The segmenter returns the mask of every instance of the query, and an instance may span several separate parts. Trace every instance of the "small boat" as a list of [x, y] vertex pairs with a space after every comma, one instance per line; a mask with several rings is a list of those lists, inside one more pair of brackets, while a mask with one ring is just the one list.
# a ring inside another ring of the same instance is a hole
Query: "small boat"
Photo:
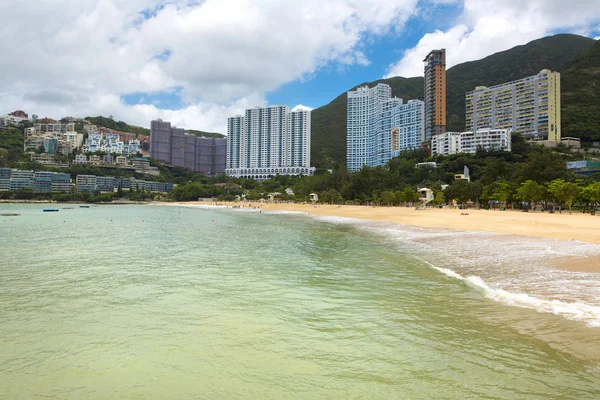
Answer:
[[78, 206], [81, 208], [90, 208], [90, 206]]
[[61, 209], [66, 210], [75, 209], [72, 207], [64, 207]]
[[18, 213], [0, 213], [0, 216], [19, 216], [22, 214]]
[[43, 209], [43, 212], [59, 212], [59, 209]]

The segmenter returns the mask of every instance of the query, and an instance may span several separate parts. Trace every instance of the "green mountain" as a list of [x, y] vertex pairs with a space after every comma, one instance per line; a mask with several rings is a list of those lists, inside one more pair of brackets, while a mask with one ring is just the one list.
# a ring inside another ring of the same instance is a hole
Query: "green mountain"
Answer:
[[600, 141], [600, 41], [597, 41], [591, 49], [577, 57], [570, 65], [561, 72], [561, 83], [562, 137], [570, 136], [579, 138], [586, 142]]
[[[518, 79], [535, 74], [544, 69], [562, 72], [580, 55], [584, 56], [596, 42], [592, 39], [572, 34], [562, 34], [544, 38], [494, 54], [483, 59], [457, 65], [447, 70], [447, 130], [459, 131], [464, 129], [465, 111], [465, 93], [477, 86], [490, 86]], [[345, 165], [346, 155], [346, 93], [343, 93], [330, 103], [312, 111], [311, 157], [313, 166], [327, 168]], [[422, 77], [407, 78], [395, 77], [362, 84], [348, 90], [353, 90], [357, 87], [366, 85], [372, 87], [379, 83], [385, 83], [391, 85], [393, 95], [407, 100], [414, 99], [423, 99], [424, 82]], [[582, 63], [594, 62], [594, 57], [588, 57]], [[563, 105], [563, 122], [565, 119], [565, 109]], [[576, 76], [581, 76], [581, 72], [577, 72]]]

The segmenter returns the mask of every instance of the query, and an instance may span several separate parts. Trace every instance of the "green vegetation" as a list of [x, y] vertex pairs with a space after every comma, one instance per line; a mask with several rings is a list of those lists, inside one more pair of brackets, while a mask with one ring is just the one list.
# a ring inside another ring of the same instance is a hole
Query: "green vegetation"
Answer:
[[529, 202], [529, 205], [535, 213], [535, 205], [544, 198], [545, 194], [545, 187], [532, 180], [528, 180], [523, 182], [517, 190], [517, 198], [524, 202]]
[[548, 184], [547, 197], [558, 204], [559, 204], [559, 209], [562, 204], [566, 204], [571, 212], [572, 205], [575, 201], [579, 193], [580, 188], [576, 183], [572, 182], [567, 182], [562, 179], [556, 179]]
[[218, 138], [222, 138], [227, 137], [224, 135], [219, 133], [213, 132], [208, 132], [196, 130], [186, 130], [185, 133], [201, 137]]
[[575, 59], [561, 74], [562, 137], [570, 136], [579, 138], [586, 142], [600, 141], [600, 41], [597, 41], [592, 48]]
[[236, 199], [236, 195], [241, 197], [243, 191], [242, 187], [232, 182], [224, 184], [218, 185], [210, 181], [208, 181], [203, 184], [197, 182], [175, 187], [170, 196], [173, 200], [180, 201], [196, 201], [200, 198], [219, 198], [222, 200], [232, 201]]
[[[123, 132], [129, 132], [137, 134], [141, 134], [146, 136], [150, 136], [150, 129], [145, 128], [137, 126], [130, 125], [123, 121], [115, 121], [111, 118], [100, 116], [95, 117], [86, 117], [85, 119], [91, 123], [95, 125], [101, 126], [107, 128], [117, 130]], [[209, 137], [214, 138], [222, 138], [226, 136], [219, 133], [213, 132], [208, 132], [196, 130], [186, 130], [185, 132], [192, 135], [199, 136]]]
[[[535, 74], [544, 68], [563, 73], [564, 88], [562, 110], [563, 136], [581, 137], [584, 141], [597, 140], [600, 134], [600, 114], [593, 112], [599, 108], [600, 75], [598, 71], [600, 52], [600, 46], [592, 39], [570, 34], [560, 34], [533, 41], [527, 44], [494, 54], [481, 60], [456, 65], [447, 71], [447, 127], [449, 131], [463, 131], [465, 126], [465, 94], [477, 86], [490, 86], [511, 81]], [[346, 112], [347, 104], [345, 92], [330, 103], [313, 111], [312, 116], [311, 156], [313, 166], [320, 168], [336, 168], [346, 164]], [[414, 99], [423, 99], [424, 82], [422, 77], [407, 78], [396, 77], [360, 84], [372, 87], [379, 83], [385, 83], [391, 86], [393, 95], [407, 100]]]
[[150, 130], [142, 127], [130, 125], [122, 121], [115, 121], [111, 118], [107, 118], [102, 116], [95, 117], [88, 117], [84, 118], [92, 124], [119, 131], [124, 132], [128, 132], [136, 134], [141, 134], [146, 136], [150, 136]]
[[24, 135], [21, 129], [14, 127], [10, 127], [7, 129], [0, 129], [0, 167], [5, 167], [18, 160], [21, 159], [23, 152]]
[[159, 193], [155, 193], [143, 190], [137, 191], [123, 191], [112, 193], [105, 193], [97, 192], [91, 193], [84, 191], [80, 193], [76, 192], [66, 193], [56, 193], [52, 194], [46, 193], [35, 193], [29, 188], [17, 191], [0, 192], [0, 200], [25, 200], [52, 201], [64, 203], [70, 202], [81, 203], [103, 203], [112, 202], [118, 200], [140, 201], [159, 200], [163, 200], [168, 199], [165, 194]]

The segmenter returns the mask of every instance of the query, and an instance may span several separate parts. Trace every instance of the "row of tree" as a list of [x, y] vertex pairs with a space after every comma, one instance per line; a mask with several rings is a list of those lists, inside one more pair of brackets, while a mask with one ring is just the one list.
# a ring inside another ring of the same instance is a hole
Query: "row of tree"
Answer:
[[551, 204], [553, 212], [556, 206], [561, 212], [563, 204], [571, 211], [575, 203], [582, 205], [583, 209], [592, 209], [593, 205], [600, 203], [600, 182], [590, 182], [580, 178], [572, 182], [561, 179], [556, 179], [544, 185], [532, 180], [528, 180], [518, 185], [503, 181], [497, 181], [484, 187], [479, 181], [473, 183], [462, 180], [453, 184], [443, 191], [445, 201], [449, 203], [455, 201], [464, 204], [471, 202], [480, 205], [493, 207], [498, 204], [505, 208], [508, 204], [514, 205], [518, 204], [534, 211], [541, 202], [546, 209]]

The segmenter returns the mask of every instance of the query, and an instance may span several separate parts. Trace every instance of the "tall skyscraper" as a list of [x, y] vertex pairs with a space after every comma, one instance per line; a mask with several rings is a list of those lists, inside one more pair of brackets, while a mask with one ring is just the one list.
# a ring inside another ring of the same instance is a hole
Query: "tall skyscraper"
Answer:
[[466, 94], [466, 130], [475, 131], [483, 128], [508, 129], [522, 134], [529, 139], [538, 140], [561, 141], [560, 73], [543, 70], [538, 74], [515, 81], [489, 87], [480, 86]]
[[192, 171], [212, 175], [220, 174], [224, 173], [226, 164], [226, 154], [227, 138], [208, 138], [185, 134], [183, 129], [172, 127], [170, 122], [159, 120], [151, 121], [150, 150], [150, 157], [171, 166], [185, 168]]
[[424, 83], [425, 81], [424, 91], [425, 113], [425, 140], [430, 142], [432, 135], [446, 132], [446, 54], [445, 49], [431, 51], [424, 60], [425, 64]]
[[288, 106], [277, 105], [263, 108], [258, 107], [246, 110], [244, 116], [236, 116], [228, 119], [228, 146], [226, 175], [234, 177], [243, 177], [261, 180], [266, 180], [269, 176], [282, 175], [313, 175], [315, 168], [310, 168], [310, 156], [311, 112], [306, 110], [290, 111]]
[[423, 110], [423, 102], [419, 100], [411, 100], [405, 104], [401, 98], [392, 98], [392, 91], [390, 86], [385, 84], [379, 84], [372, 88], [361, 87], [347, 93], [347, 167], [349, 171], [356, 172], [364, 166], [372, 167], [385, 164], [393, 157], [404, 151], [420, 147], [424, 139], [423, 128], [424, 121]]

